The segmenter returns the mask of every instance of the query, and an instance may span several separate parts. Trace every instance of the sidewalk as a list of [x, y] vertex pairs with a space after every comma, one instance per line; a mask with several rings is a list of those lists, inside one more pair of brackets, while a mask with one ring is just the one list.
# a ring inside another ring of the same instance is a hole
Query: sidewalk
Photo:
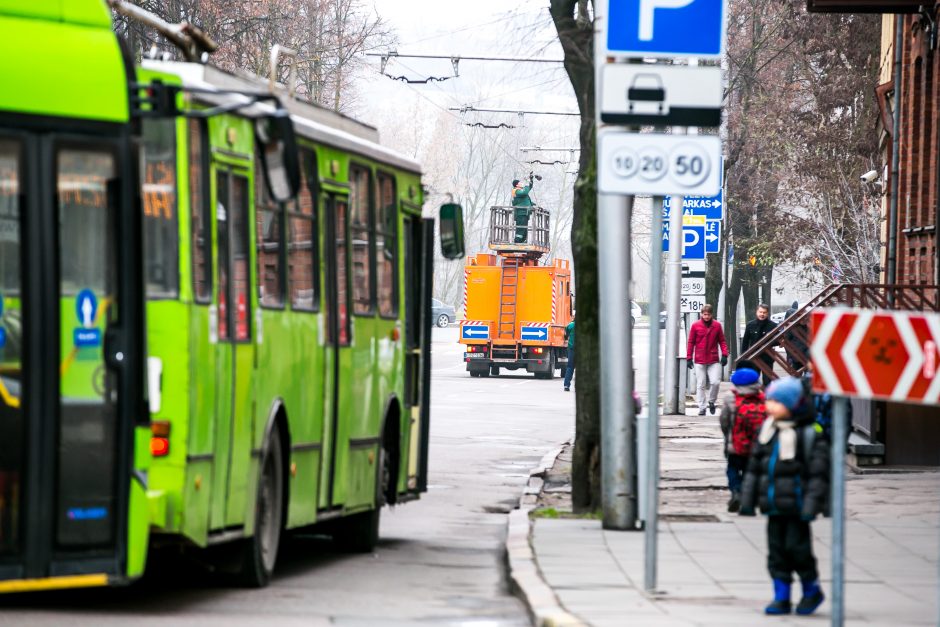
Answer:
[[[531, 477], [520, 508], [511, 514], [507, 543], [511, 576], [536, 625], [784, 625], [829, 624], [831, 607], [829, 597], [813, 617], [763, 617], [762, 610], [773, 594], [766, 568], [765, 518], [740, 517], [726, 512], [727, 493], [717, 416], [698, 417], [692, 408], [687, 416], [666, 416], [661, 419], [661, 461], [658, 584], [655, 595], [644, 592], [644, 532], [603, 531], [600, 520], [564, 517], [570, 510], [570, 444], [548, 456]], [[850, 625], [936, 625], [940, 544], [940, 472], [847, 475], [846, 578], [846, 623]], [[825, 593], [831, 592], [830, 542], [831, 520], [819, 519], [813, 524], [814, 546]], [[799, 598], [799, 584], [794, 584], [794, 604]], [[552, 509], [563, 517], [552, 518]]]

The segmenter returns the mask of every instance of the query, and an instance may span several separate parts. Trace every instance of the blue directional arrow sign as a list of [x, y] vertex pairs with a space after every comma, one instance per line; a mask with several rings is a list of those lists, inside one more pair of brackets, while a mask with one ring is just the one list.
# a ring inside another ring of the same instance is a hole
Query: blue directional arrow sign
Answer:
[[717, 58], [723, 53], [725, 40], [725, 18], [727, 11], [726, 0], [608, 0], [608, 20], [601, 25], [606, 28], [606, 45], [609, 55], [640, 57], [666, 57], [687, 56], [709, 58]]
[[721, 220], [707, 220], [705, 228], [705, 247], [706, 253], [720, 253], [721, 224]]
[[480, 340], [489, 338], [489, 327], [485, 325], [466, 325], [462, 327], [462, 339], [471, 339]]
[[544, 328], [525, 326], [521, 326], [521, 339], [526, 340], [546, 341], [548, 337], [548, 329]]

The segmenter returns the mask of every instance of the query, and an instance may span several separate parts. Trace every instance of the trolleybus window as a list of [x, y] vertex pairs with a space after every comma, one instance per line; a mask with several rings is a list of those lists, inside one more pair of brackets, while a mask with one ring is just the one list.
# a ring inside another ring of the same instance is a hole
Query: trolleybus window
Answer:
[[113, 157], [109, 154], [88, 151], [66, 150], [59, 153], [58, 162], [58, 195], [61, 248], [61, 285], [63, 294], [74, 295], [86, 288], [100, 294], [104, 291], [106, 279], [114, 269], [106, 267], [106, 253], [110, 235], [104, 210], [109, 206], [107, 183], [114, 175]]
[[377, 178], [378, 182], [378, 201], [376, 215], [376, 276], [379, 314], [384, 317], [394, 317], [398, 314], [397, 257], [398, 246], [397, 233], [397, 197], [394, 177], [385, 173], [379, 173]]
[[373, 296], [371, 250], [374, 233], [369, 229], [371, 208], [370, 177], [369, 172], [363, 168], [352, 166], [350, 170], [350, 181], [351, 187], [349, 216], [352, 245], [352, 291], [354, 314], [365, 315], [373, 313]]
[[144, 119], [142, 125], [142, 156], [143, 189], [145, 272], [147, 298], [176, 298], [178, 294], [179, 271], [178, 262], [178, 247], [176, 163], [175, 118], [160, 119]]
[[116, 410], [114, 399], [115, 382], [113, 372], [105, 366], [102, 349], [108, 326], [116, 319], [115, 299], [117, 262], [114, 251], [117, 189], [113, 154], [101, 150], [77, 147], [60, 149], [56, 165], [60, 252], [60, 298], [62, 305], [60, 337], [68, 339], [60, 346], [60, 418], [57, 449], [57, 476], [56, 541], [58, 545], [72, 547], [102, 545], [111, 541], [114, 532], [113, 489], [116, 448]]
[[193, 291], [195, 302], [206, 303], [211, 301], [212, 290], [211, 275], [211, 234], [209, 230], [211, 222], [207, 213], [205, 162], [206, 155], [203, 122], [192, 119], [187, 121], [189, 158], [189, 190], [191, 229], [191, 251], [192, 259]]
[[21, 285], [19, 207], [21, 188], [21, 151], [18, 143], [0, 139], [0, 304], [3, 308], [0, 312], [0, 555], [16, 552], [19, 548], [20, 530], [20, 501], [24, 443], [23, 415], [20, 403], [23, 393], [23, 383], [21, 375], [21, 344], [25, 322], [21, 315], [22, 300]]
[[340, 345], [346, 345], [350, 343], [348, 307], [349, 303], [348, 280], [346, 258], [346, 236], [347, 204], [345, 200], [336, 199], [334, 204], [335, 210], [335, 252], [337, 296], [338, 343]]
[[231, 220], [232, 224], [232, 291], [234, 299], [235, 341], [244, 341], [250, 339], [250, 307], [249, 302], [250, 288], [248, 200], [249, 202], [248, 179], [241, 176], [232, 176]]
[[308, 150], [301, 150], [302, 179], [297, 201], [289, 203], [289, 231], [288, 256], [291, 305], [295, 310], [318, 311], [320, 302], [319, 263], [319, 234], [317, 216], [315, 208], [317, 170], [314, 152]]
[[256, 162], [258, 166], [255, 174], [257, 270], [258, 293], [259, 305], [266, 307], [282, 307], [284, 303], [283, 259], [282, 234], [283, 211], [280, 205], [273, 200], [263, 182], [263, 172], [258, 158]]

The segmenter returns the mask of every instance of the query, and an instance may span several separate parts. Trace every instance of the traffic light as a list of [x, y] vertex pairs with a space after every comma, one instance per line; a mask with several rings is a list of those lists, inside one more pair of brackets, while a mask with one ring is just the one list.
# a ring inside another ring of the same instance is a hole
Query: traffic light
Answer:
[[751, 267], [756, 266], [757, 259], [755, 255], [750, 255], [748, 261]]

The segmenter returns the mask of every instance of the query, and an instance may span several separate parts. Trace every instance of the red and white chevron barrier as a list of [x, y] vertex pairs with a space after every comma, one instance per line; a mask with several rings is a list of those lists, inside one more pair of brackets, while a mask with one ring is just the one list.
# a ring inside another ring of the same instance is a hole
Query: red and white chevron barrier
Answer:
[[817, 391], [827, 391], [835, 395], [923, 404], [937, 404], [940, 397], [940, 348], [940, 313], [853, 309], [841, 307], [814, 311], [811, 316], [813, 336], [810, 350], [814, 366], [813, 388]]

